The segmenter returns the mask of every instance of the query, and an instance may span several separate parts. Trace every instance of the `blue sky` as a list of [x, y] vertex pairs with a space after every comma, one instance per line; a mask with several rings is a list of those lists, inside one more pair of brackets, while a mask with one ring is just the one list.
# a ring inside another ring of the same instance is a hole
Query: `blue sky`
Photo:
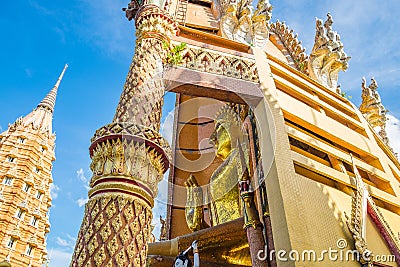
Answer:
[[[57, 135], [56, 160], [53, 170], [54, 184], [53, 197], [53, 206], [51, 210], [51, 230], [48, 240], [48, 250], [52, 258], [51, 267], [65, 267], [69, 265], [69, 260], [82, 219], [84, 201], [87, 197], [87, 183], [91, 176], [89, 168], [90, 161], [88, 150], [90, 139], [96, 129], [112, 120], [132, 57], [134, 45], [134, 24], [126, 20], [121, 8], [126, 6], [129, 0], [61, 0], [57, 1], [43, 0], [20, 0], [3, 2], [0, 19], [0, 27], [3, 38], [0, 44], [1, 65], [0, 80], [0, 131], [5, 130], [8, 124], [15, 121], [17, 117], [26, 115], [34, 108], [53, 86], [65, 63], [70, 64], [60, 87], [54, 116], [53, 127]], [[352, 96], [354, 104], [359, 105], [361, 92], [361, 76], [376, 77], [383, 102], [392, 114], [388, 129], [394, 149], [400, 150], [400, 130], [399, 126], [400, 110], [398, 103], [400, 99], [400, 41], [399, 37], [400, 21], [397, 17], [400, 12], [400, 2], [396, 0], [387, 0], [380, 2], [367, 0], [343, 1], [270, 0], [274, 8], [272, 21], [278, 19], [287, 23], [299, 36], [309, 53], [313, 44], [315, 30], [315, 17], [326, 19], [326, 12], [331, 12], [334, 19], [333, 29], [339, 32], [347, 54], [352, 57], [349, 70], [339, 76], [342, 89]], [[174, 103], [174, 94], [169, 94], [166, 98], [166, 110], [170, 110]], [[156, 214], [164, 214], [165, 210], [159, 204]], [[160, 190], [164, 197], [167, 192]]]

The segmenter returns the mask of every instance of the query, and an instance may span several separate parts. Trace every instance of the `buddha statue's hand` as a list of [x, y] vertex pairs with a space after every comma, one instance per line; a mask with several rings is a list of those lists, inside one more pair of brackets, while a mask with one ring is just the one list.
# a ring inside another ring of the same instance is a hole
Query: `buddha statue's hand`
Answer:
[[203, 213], [203, 193], [201, 187], [199, 187], [197, 182], [194, 176], [190, 175], [188, 179], [186, 180], [185, 185], [187, 189], [187, 198], [185, 210], [186, 219], [188, 226], [190, 230], [195, 231], [202, 229], [204, 224]]
[[197, 245], [198, 241], [196, 240], [194, 241], [193, 241], [192, 245], [191, 245], [193, 249], [194, 250], [198, 250], [198, 243]]

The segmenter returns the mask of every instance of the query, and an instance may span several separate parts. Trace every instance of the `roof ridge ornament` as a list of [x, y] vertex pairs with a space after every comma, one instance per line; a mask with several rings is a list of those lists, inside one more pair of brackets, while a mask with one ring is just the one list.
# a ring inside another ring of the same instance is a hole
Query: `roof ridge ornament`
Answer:
[[347, 70], [350, 57], [344, 51], [343, 44], [340, 40], [340, 35], [332, 29], [333, 20], [331, 14], [327, 13], [327, 19], [324, 23], [321, 19], [316, 18], [316, 29], [315, 42], [309, 58], [308, 66], [310, 77], [335, 92], [338, 85], [338, 72]]
[[217, 9], [219, 13], [220, 23], [220, 29], [223, 37], [242, 43], [247, 44], [252, 46], [263, 47], [266, 45], [269, 37], [269, 22], [272, 16], [272, 6], [268, 0], [259, 0], [255, 12], [253, 12], [252, 2], [247, 0], [235, 0], [231, 1], [217, 1]]
[[288, 25], [284, 22], [278, 20], [274, 23], [270, 23], [270, 30], [277, 35], [290, 56], [289, 62], [290, 60], [298, 70], [308, 75], [308, 68], [307, 70], [308, 60], [308, 56], [305, 51], [307, 50], [301, 45], [302, 43], [298, 38], [298, 33], [294, 34], [293, 29], [289, 29]]
[[371, 83], [367, 86], [365, 77], [363, 77], [361, 86], [362, 88], [362, 102], [359, 109], [367, 121], [371, 126], [376, 131], [383, 141], [396, 156], [397, 155], [390, 146], [389, 137], [388, 139], [386, 128], [387, 124], [386, 123], [388, 119], [387, 116], [388, 111], [382, 103], [380, 95], [378, 91], [377, 92], [378, 85], [373, 76], [371, 79]]

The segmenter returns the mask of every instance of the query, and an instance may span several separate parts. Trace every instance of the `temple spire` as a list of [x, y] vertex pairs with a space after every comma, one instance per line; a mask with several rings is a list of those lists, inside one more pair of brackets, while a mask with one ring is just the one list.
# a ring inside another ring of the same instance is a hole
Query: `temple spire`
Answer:
[[66, 70], [68, 68], [68, 64], [65, 64], [64, 68], [59, 77], [57, 81], [52, 89], [40, 103], [38, 106], [39, 107], [43, 107], [49, 109], [52, 113], [54, 110], [54, 108], [57, 94], [58, 88]]

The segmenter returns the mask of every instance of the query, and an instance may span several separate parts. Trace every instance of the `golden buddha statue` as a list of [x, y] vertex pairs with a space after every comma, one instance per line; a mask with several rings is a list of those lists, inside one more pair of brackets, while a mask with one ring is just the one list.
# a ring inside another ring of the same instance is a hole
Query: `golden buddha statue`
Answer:
[[[194, 240], [198, 240], [200, 252], [202, 256], [201, 266], [252, 266], [249, 248], [246, 233], [243, 228], [251, 212], [247, 212], [248, 198], [241, 199], [238, 183], [243, 179], [249, 179], [248, 171], [249, 159], [248, 138], [242, 131], [241, 119], [232, 107], [226, 105], [221, 108], [216, 117], [214, 130], [210, 138], [215, 148], [216, 156], [223, 160], [222, 164], [214, 171], [207, 186], [200, 186], [195, 177], [191, 174], [186, 181], [187, 197], [185, 211], [186, 221], [192, 233], [182, 235], [166, 241], [149, 244], [148, 259], [150, 266], [173, 266], [175, 257], [181, 251], [188, 247]], [[204, 208], [207, 204], [209, 209], [211, 226], [206, 223]], [[246, 210], [242, 212], [242, 205]]]
[[[240, 158], [238, 144], [242, 144], [242, 149], [244, 152], [246, 165], [248, 165], [248, 152], [244, 136], [241, 127], [240, 119], [238, 115], [231, 106], [226, 105], [221, 108], [216, 117], [216, 122], [214, 130], [210, 138], [210, 142], [214, 144], [216, 156], [224, 161], [214, 172], [206, 189], [208, 204], [210, 212], [212, 226], [214, 226], [234, 220], [241, 217], [241, 213], [240, 196], [238, 187], [238, 183], [247, 168], [244, 163]], [[196, 231], [209, 227], [205, 222], [203, 209], [204, 199], [203, 189], [198, 184], [194, 176], [190, 175], [185, 184], [187, 188], [187, 199], [185, 211], [187, 224], [192, 231]]]

